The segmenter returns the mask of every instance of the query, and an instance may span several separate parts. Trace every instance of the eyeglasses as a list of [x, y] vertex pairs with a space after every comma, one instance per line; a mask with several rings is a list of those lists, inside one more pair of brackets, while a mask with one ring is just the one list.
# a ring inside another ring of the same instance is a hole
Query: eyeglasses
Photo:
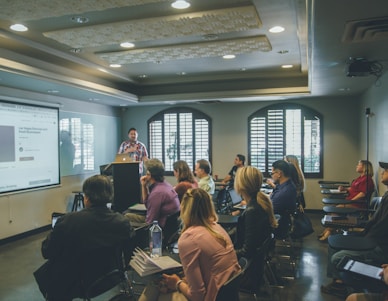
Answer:
[[271, 172], [271, 176], [275, 174], [276, 173], [280, 173], [277, 171], [273, 171], [275, 172]]

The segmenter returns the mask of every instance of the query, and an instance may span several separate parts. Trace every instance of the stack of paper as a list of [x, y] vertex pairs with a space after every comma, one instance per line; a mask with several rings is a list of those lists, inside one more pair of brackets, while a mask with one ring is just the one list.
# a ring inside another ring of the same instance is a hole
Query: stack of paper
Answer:
[[140, 249], [136, 248], [130, 262], [130, 266], [142, 277], [161, 272], [165, 270], [183, 267], [180, 263], [168, 256], [163, 256], [156, 258], [151, 258], [147, 253]]

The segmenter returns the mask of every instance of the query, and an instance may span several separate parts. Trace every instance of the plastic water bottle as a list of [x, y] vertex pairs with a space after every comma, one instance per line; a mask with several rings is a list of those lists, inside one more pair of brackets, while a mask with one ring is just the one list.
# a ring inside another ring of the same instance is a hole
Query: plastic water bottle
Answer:
[[153, 221], [153, 224], [150, 229], [150, 255], [151, 257], [156, 258], [160, 256], [162, 256], [162, 230], [160, 226], [158, 225], [158, 221]]

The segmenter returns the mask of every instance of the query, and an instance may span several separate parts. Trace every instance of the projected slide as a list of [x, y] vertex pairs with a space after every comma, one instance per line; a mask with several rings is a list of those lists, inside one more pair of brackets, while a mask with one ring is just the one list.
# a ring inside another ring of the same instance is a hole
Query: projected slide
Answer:
[[0, 150], [0, 193], [15, 191], [59, 184], [60, 180], [59, 171], [59, 156], [58, 151], [59, 147], [58, 136], [58, 109], [54, 108], [28, 105], [24, 104], [5, 102], [0, 102], [0, 135], [1, 139]]

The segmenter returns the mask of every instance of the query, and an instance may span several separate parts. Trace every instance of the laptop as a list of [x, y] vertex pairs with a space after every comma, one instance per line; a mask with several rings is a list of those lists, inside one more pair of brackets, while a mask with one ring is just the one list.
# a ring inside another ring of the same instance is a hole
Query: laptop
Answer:
[[124, 163], [131, 162], [131, 159], [128, 153], [124, 153], [120, 154], [116, 154], [114, 162], [117, 163]]
[[237, 193], [234, 189], [229, 189], [228, 192], [230, 196], [230, 199], [232, 203], [232, 207], [237, 208], [236, 206], [241, 203], [242, 199], [242, 197], [238, 194]]
[[63, 213], [53, 212], [51, 218], [52, 216], [51, 220], [51, 224], [53, 229], [58, 219], [59, 217], [60, 219], [60, 217], [65, 215], [65, 213]]

